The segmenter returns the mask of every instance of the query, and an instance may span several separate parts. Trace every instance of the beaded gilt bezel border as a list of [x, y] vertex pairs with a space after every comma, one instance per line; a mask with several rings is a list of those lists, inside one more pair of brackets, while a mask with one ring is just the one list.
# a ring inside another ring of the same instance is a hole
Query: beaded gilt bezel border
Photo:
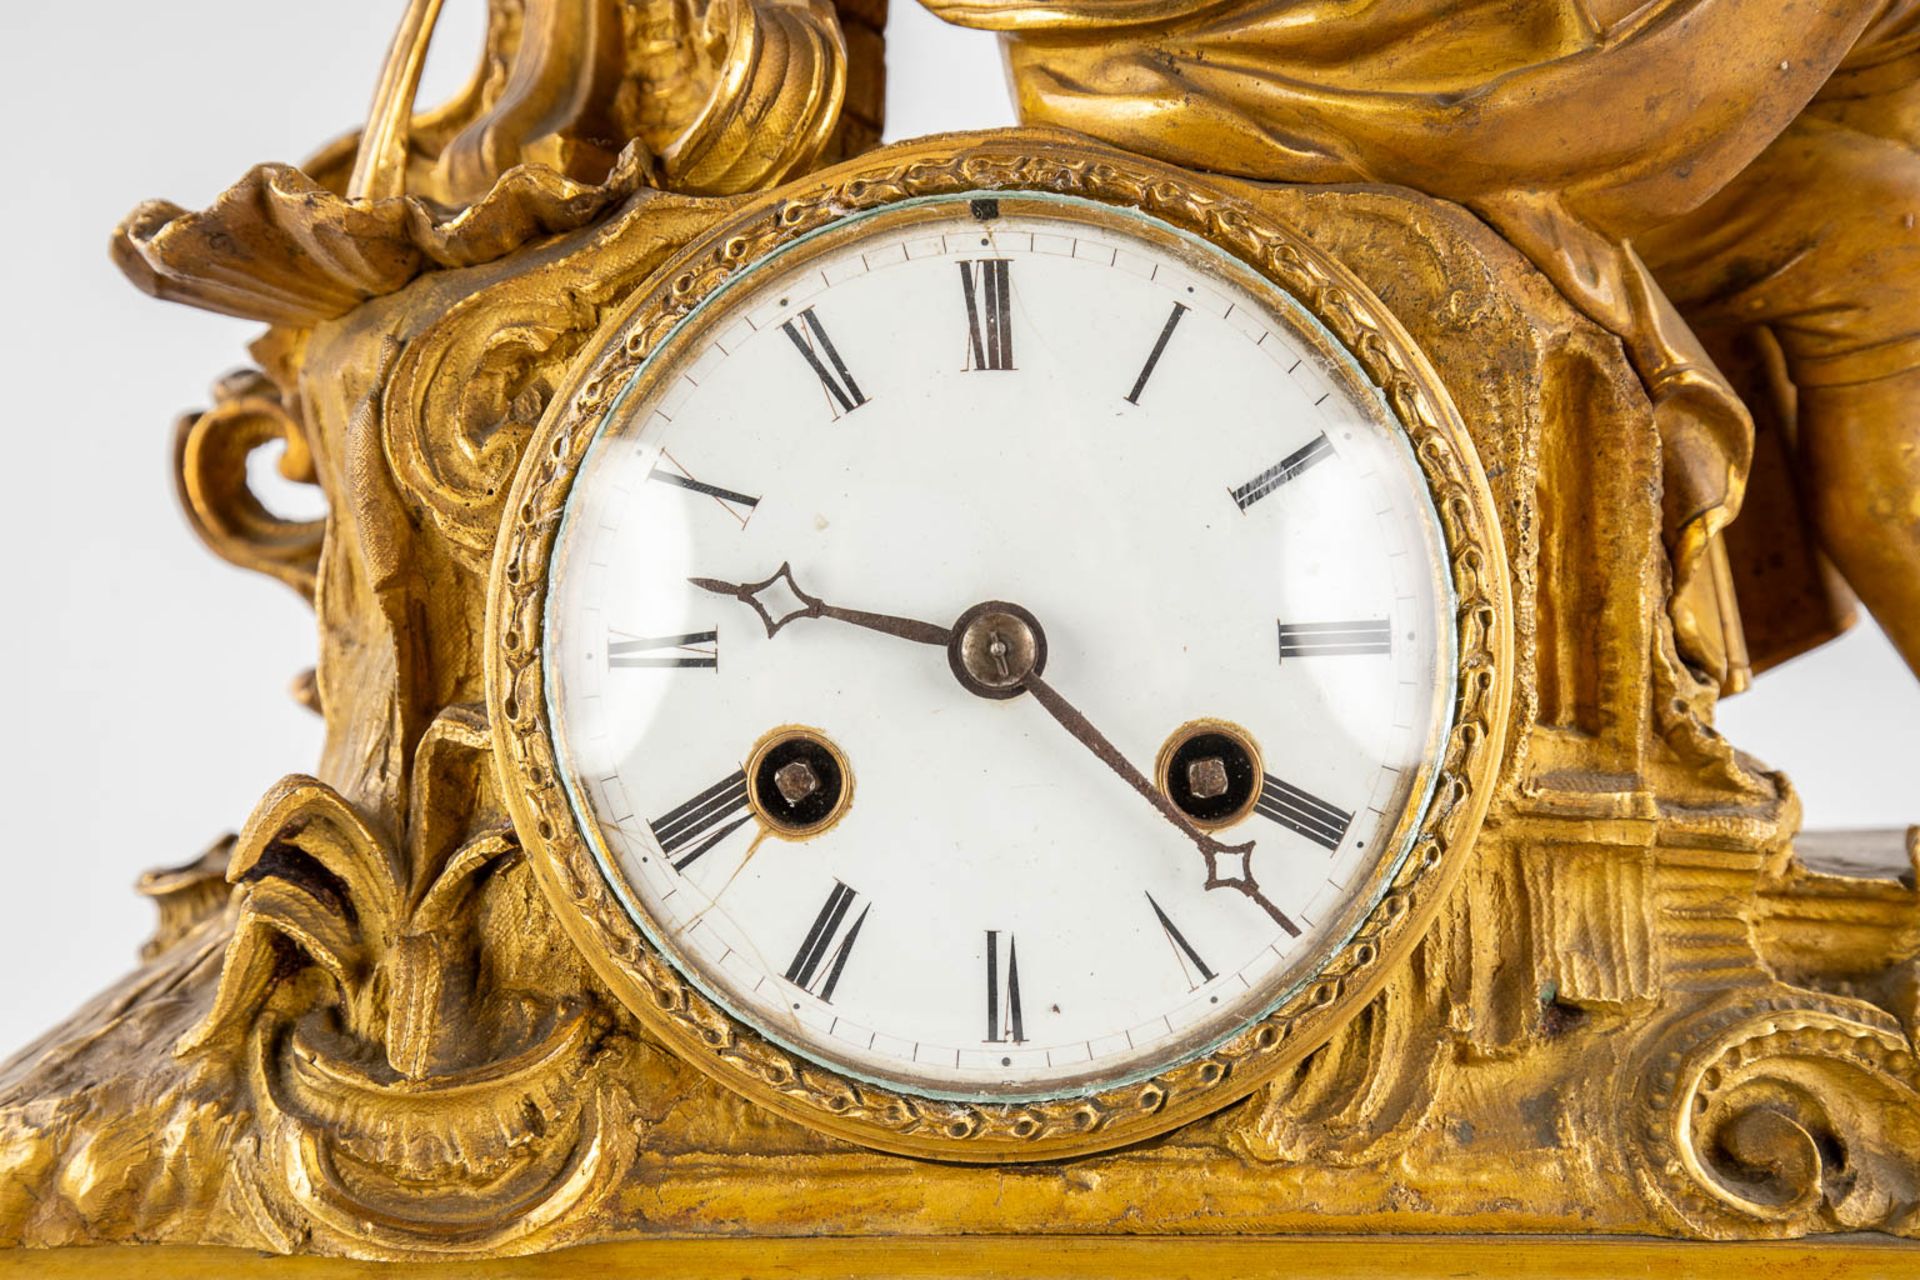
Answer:
[[[1236, 1101], [1312, 1050], [1362, 1006], [1416, 941], [1464, 862], [1494, 786], [1512, 679], [1511, 616], [1504, 555], [1487, 486], [1464, 425], [1426, 357], [1365, 287], [1296, 232], [1266, 216], [1243, 188], [1046, 131], [997, 131], [993, 134], [939, 138], [886, 148], [739, 206], [719, 206], [720, 224], [681, 253], [622, 308], [556, 398], [525, 454], [500, 532], [488, 602], [487, 693], [504, 790], [543, 888], [575, 945], [648, 1030], [718, 1081], [794, 1120], [862, 1144], [903, 1154], [972, 1162], [1053, 1159], [1140, 1141]], [[774, 1044], [718, 1007], [650, 945], [604, 878], [589, 843], [579, 834], [556, 764], [540, 646], [550, 563], [577, 468], [620, 390], [700, 302], [751, 264], [841, 219], [903, 201], [971, 192], [1063, 195], [1133, 209], [1207, 241], [1291, 296], [1360, 364], [1408, 433], [1445, 535], [1456, 613], [1458, 667], [1452, 728], [1442, 745], [1433, 792], [1406, 857], [1348, 940], [1290, 997], [1212, 1050], [1146, 1079], [1055, 1100], [996, 1103], [934, 1099], [848, 1077]]]

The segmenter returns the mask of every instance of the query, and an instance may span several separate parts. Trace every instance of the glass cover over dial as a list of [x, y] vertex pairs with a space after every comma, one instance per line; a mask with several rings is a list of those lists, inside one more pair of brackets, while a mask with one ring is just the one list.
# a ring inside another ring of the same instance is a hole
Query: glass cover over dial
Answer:
[[910, 202], [836, 224], [743, 271], [679, 326], [613, 405], [573, 487], [551, 578], [546, 634], [549, 710], [576, 817], [636, 924], [695, 984], [758, 1032], [845, 1073], [936, 1096], [993, 1099], [1055, 1097], [1149, 1073], [1206, 1050], [1307, 981], [1379, 897], [1426, 803], [1456, 673], [1445, 547], [1425, 481], [1396, 420], [1354, 362], [1293, 299], [1219, 251], [1134, 212], [1062, 198], [979, 196]]

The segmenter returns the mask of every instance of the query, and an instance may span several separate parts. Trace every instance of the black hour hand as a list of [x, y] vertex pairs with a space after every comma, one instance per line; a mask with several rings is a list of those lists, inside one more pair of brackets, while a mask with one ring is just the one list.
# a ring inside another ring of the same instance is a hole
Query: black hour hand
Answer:
[[733, 598], [750, 606], [761, 619], [770, 639], [791, 623], [806, 618], [827, 618], [915, 642], [940, 646], [949, 644], [951, 628], [896, 616], [834, 606], [799, 588], [788, 562], [784, 562], [772, 575], [758, 582], [743, 584], [702, 577], [689, 578], [691, 584], [703, 590]]

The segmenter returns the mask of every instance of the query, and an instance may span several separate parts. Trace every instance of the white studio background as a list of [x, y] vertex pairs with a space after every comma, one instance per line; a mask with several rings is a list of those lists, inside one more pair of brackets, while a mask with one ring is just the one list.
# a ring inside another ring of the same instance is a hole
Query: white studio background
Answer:
[[[0, 1056], [10, 1053], [129, 969], [154, 913], [131, 889], [142, 870], [184, 862], [245, 820], [256, 798], [279, 776], [312, 768], [320, 745], [319, 722], [287, 697], [288, 682], [313, 660], [312, 615], [286, 587], [221, 563], [200, 546], [175, 507], [169, 472], [172, 416], [206, 401], [210, 380], [246, 360], [244, 347], [260, 326], [153, 302], [122, 281], [105, 253], [109, 230], [142, 199], [159, 196], [199, 209], [256, 161], [299, 159], [360, 119], [401, 5], [398, 0], [263, 4], [256, 0], [34, 4], [0, 4], [0, 111], [13, 139], [0, 193], [0, 373], [12, 396], [0, 512], [6, 595], [0, 657], [11, 701], [0, 732], [0, 803], [4, 803], [8, 877], [0, 901]], [[1794, 774], [1812, 826], [1890, 827], [1920, 820], [1920, 688], [1870, 625], [1772, 675], [1724, 709], [1722, 726], [1737, 743]], [[1012, 123], [1000, 60], [991, 36], [945, 28], [908, 0], [895, 0], [890, 41], [889, 137]], [[481, 0], [455, 0], [448, 7], [423, 102], [462, 79], [481, 30]], [[309, 498], [284, 486], [288, 514]]]

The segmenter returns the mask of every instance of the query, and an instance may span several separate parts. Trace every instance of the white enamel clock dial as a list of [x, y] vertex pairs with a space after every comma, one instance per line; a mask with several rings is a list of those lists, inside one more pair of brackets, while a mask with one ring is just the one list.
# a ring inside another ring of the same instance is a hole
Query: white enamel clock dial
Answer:
[[1419, 817], [1450, 711], [1454, 644], [1442, 537], [1418, 464], [1377, 394], [1292, 301], [1219, 253], [1136, 214], [1032, 196], [925, 201], [847, 222], [743, 272], [664, 344], [645, 392], [620, 398], [579, 471], [554, 564], [546, 625], [549, 712], [577, 816], [637, 925], [707, 995], [766, 1036], [844, 1072], [937, 1097], [1000, 1099], [1058, 1096], [1155, 1071], [1201, 1051], [1272, 1007], [1344, 941]]

